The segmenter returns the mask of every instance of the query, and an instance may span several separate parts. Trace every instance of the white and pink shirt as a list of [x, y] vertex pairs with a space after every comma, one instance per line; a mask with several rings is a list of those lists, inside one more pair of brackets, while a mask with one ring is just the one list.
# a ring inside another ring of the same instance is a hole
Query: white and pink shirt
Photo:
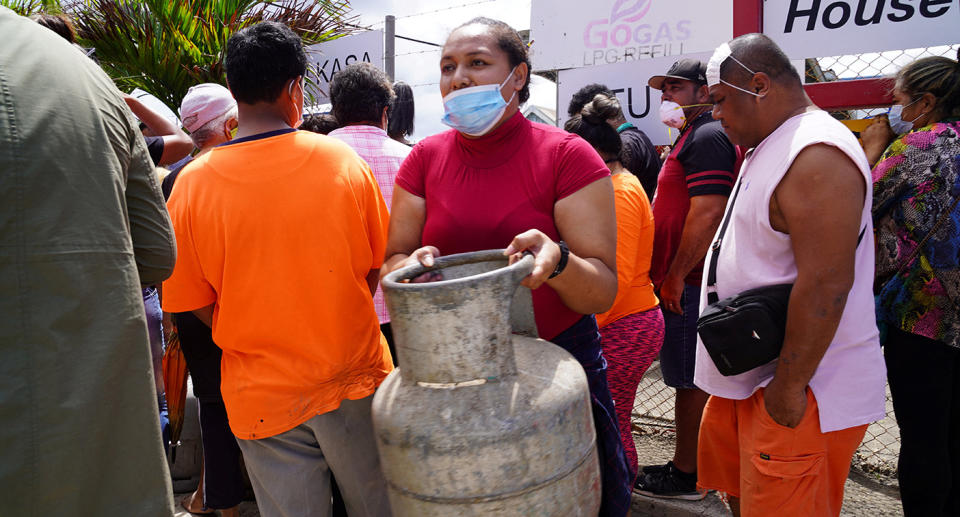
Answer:
[[[874, 422], [885, 417], [885, 394], [886, 372], [876, 325], [873, 293], [874, 261], [873, 233], [871, 212], [872, 188], [870, 169], [863, 151], [851, 131], [824, 111], [816, 110], [797, 115], [787, 120], [746, 156], [738, 181], [742, 184], [734, 205], [730, 223], [719, 253], [717, 275], [717, 295], [722, 299], [751, 288], [796, 282], [797, 272], [790, 235], [773, 229], [769, 220], [769, 207], [772, 194], [801, 150], [811, 145], [821, 143], [834, 146], [846, 154], [860, 169], [865, 183], [866, 198], [861, 213], [860, 228], [865, 228], [864, 239], [856, 248], [855, 281], [847, 299], [838, 329], [809, 384], [817, 400], [822, 433]], [[758, 389], [768, 384], [775, 373], [775, 362], [729, 378], [721, 375], [698, 338], [695, 377], [695, 384], [712, 395], [739, 400], [748, 398]], [[705, 307], [707, 298], [704, 280], [701, 289], [701, 312]], [[706, 256], [709, 265], [713, 251]], [[838, 197], [837, 202], [848, 202]]]
[[[392, 206], [392, 195], [394, 187], [395, 178], [401, 164], [410, 152], [411, 148], [390, 138], [385, 130], [377, 127], [368, 125], [350, 125], [332, 131], [328, 135], [342, 141], [355, 150], [369, 165], [379, 185], [382, 194], [388, 208]], [[373, 300], [380, 324], [390, 322], [390, 317], [385, 305], [382, 290], [379, 285]]]

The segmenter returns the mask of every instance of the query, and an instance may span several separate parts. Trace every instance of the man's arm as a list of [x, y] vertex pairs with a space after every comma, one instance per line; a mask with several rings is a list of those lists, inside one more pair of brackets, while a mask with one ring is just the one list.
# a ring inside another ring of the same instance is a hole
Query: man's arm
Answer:
[[155, 112], [145, 105], [139, 99], [124, 93], [124, 100], [136, 116], [141, 121], [157, 135], [163, 137], [163, 151], [160, 159], [156, 164], [161, 166], [172, 164], [183, 158], [193, 150], [194, 146], [191, 138], [173, 123], [161, 115]]
[[375, 294], [379, 283], [380, 271], [379, 267], [374, 269], [371, 269], [366, 277], [366, 281], [370, 290], [372, 296]]
[[212, 328], [212, 318], [214, 310], [215, 304], [210, 304], [210, 305], [191, 311], [193, 315], [206, 325]]
[[784, 343], [773, 379], [765, 390], [764, 397], [767, 411], [778, 424], [793, 428], [799, 424], [806, 408], [806, 388], [838, 328], [855, 275], [855, 256], [861, 216], [866, 190], [865, 179], [853, 162], [841, 151], [832, 146], [821, 144], [808, 147], [800, 152], [774, 192], [770, 205], [770, 222], [774, 229], [789, 234], [798, 272], [790, 297]]
[[[382, 276], [399, 268], [418, 263], [423, 263], [428, 266], [433, 264], [432, 257], [439, 256], [439, 251], [432, 247], [426, 248], [421, 248], [421, 237], [426, 215], [425, 199], [409, 192], [397, 184], [393, 193], [391, 214], [384, 263], [380, 270]], [[410, 262], [410, 256], [415, 259]]]
[[142, 285], [151, 285], [159, 283], [171, 275], [176, 259], [176, 249], [174, 231], [164, 201], [156, 174], [142, 137], [134, 126], [127, 130], [128, 145], [130, 150], [125, 191], [125, 196], [135, 260]]
[[684, 286], [684, 279], [697, 264], [704, 258], [712, 240], [723, 217], [728, 197], [717, 194], [691, 196], [689, 210], [686, 217], [678, 250], [660, 287], [660, 297], [666, 309], [676, 313], [682, 313], [680, 301]]

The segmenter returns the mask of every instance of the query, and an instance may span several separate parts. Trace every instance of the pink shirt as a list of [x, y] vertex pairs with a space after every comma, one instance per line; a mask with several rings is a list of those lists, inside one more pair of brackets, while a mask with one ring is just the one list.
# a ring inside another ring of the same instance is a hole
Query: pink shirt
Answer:
[[[879, 342], [872, 287], [874, 276], [874, 249], [870, 237], [873, 233], [871, 211], [872, 197], [870, 169], [863, 151], [852, 133], [824, 111], [817, 110], [797, 115], [787, 120], [747, 155], [740, 173], [741, 188], [734, 205], [731, 220], [719, 254], [717, 276], [717, 294], [722, 299], [751, 288], [796, 282], [797, 272], [790, 235], [773, 229], [769, 220], [769, 205], [772, 194], [801, 150], [811, 145], [822, 143], [832, 145], [846, 154], [860, 169], [865, 184], [866, 198], [862, 208], [860, 228], [865, 228], [865, 237], [856, 250], [854, 283], [848, 295], [839, 326], [809, 384], [818, 402], [821, 431], [827, 432], [858, 426], [881, 419], [885, 416], [886, 369]], [[772, 379], [776, 366], [774, 362], [735, 376], [726, 377], [720, 374], [698, 338], [694, 384], [710, 394], [730, 399], [744, 400]], [[703, 281], [700, 311], [706, 307], [706, 289]], [[705, 262], [709, 264], [713, 252], [709, 251]]]
[[[469, 139], [453, 130], [429, 137], [416, 145], [397, 176], [397, 186], [426, 200], [426, 218], [422, 235], [422, 245], [435, 245], [443, 255], [506, 247], [516, 235], [530, 229], [538, 229], [556, 241], [561, 238], [554, 221], [554, 207], [557, 201], [576, 192], [592, 182], [609, 177], [609, 171], [594, 149], [580, 137], [551, 126], [531, 122], [518, 113], [494, 131], [478, 139]], [[566, 306], [555, 291], [546, 284], [532, 292], [536, 322], [541, 337], [550, 340], [583, 317]]]
[[[351, 125], [331, 131], [328, 135], [346, 143], [358, 153], [369, 165], [379, 185], [382, 194], [388, 208], [392, 206], [392, 195], [396, 176], [401, 164], [412, 149], [406, 145], [391, 139], [383, 129], [368, 125]], [[374, 306], [381, 324], [389, 322], [390, 318], [384, 302], [382, 290], [379, 286], [374, 296]]]

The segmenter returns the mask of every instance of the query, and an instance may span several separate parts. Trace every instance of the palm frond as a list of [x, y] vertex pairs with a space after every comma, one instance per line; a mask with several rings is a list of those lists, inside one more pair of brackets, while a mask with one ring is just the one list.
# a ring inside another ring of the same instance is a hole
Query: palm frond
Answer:
[[358, 29], [356, 23], [359, 17], [351, 15], [349, 2], [345, 0], [329, 1], [322, 2], [307, 0], [281, 0], [283, 1], [261, 3], [253, 14], [255, 21], [275, 21], [289, 26], [303, 38], [305, 44], [311, 44], [329, 40], [356, 33]]
[[96, 55], [102, 66], [121, 88], [127, 90], [138, 87], [154, 95], [175, 111], [189, 87], [204, 82], [226, 83], [223, 56], [227, 41], [232, 34], [250, 25], [265, 20], [276, 21], [289, 26], [309, 44], [332, 39], [356, 32], [355, 19], [347, 0], [184, 0], [173, 2], [166, 0], [74, 0], [70, 10], [83, 45], [96, 48]]
[[57, 14], [63, 11], [59, 1], [55, 0], [0, 0], [0, 5], [8, 8], [22, 16], [29, 16], [40, 13]]

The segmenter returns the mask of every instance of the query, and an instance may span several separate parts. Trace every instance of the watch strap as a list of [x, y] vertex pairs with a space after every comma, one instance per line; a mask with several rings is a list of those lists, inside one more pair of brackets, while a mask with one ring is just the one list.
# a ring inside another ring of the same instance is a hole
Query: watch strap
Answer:
[[561, 256], [559, 261], [554, 271], [548, 278], [552, 279], [557, 276], [563, 272], [568, 262], [569, 256], [569, 249], [566, 243], [562, 240], [557, 243], [560, 249]]

